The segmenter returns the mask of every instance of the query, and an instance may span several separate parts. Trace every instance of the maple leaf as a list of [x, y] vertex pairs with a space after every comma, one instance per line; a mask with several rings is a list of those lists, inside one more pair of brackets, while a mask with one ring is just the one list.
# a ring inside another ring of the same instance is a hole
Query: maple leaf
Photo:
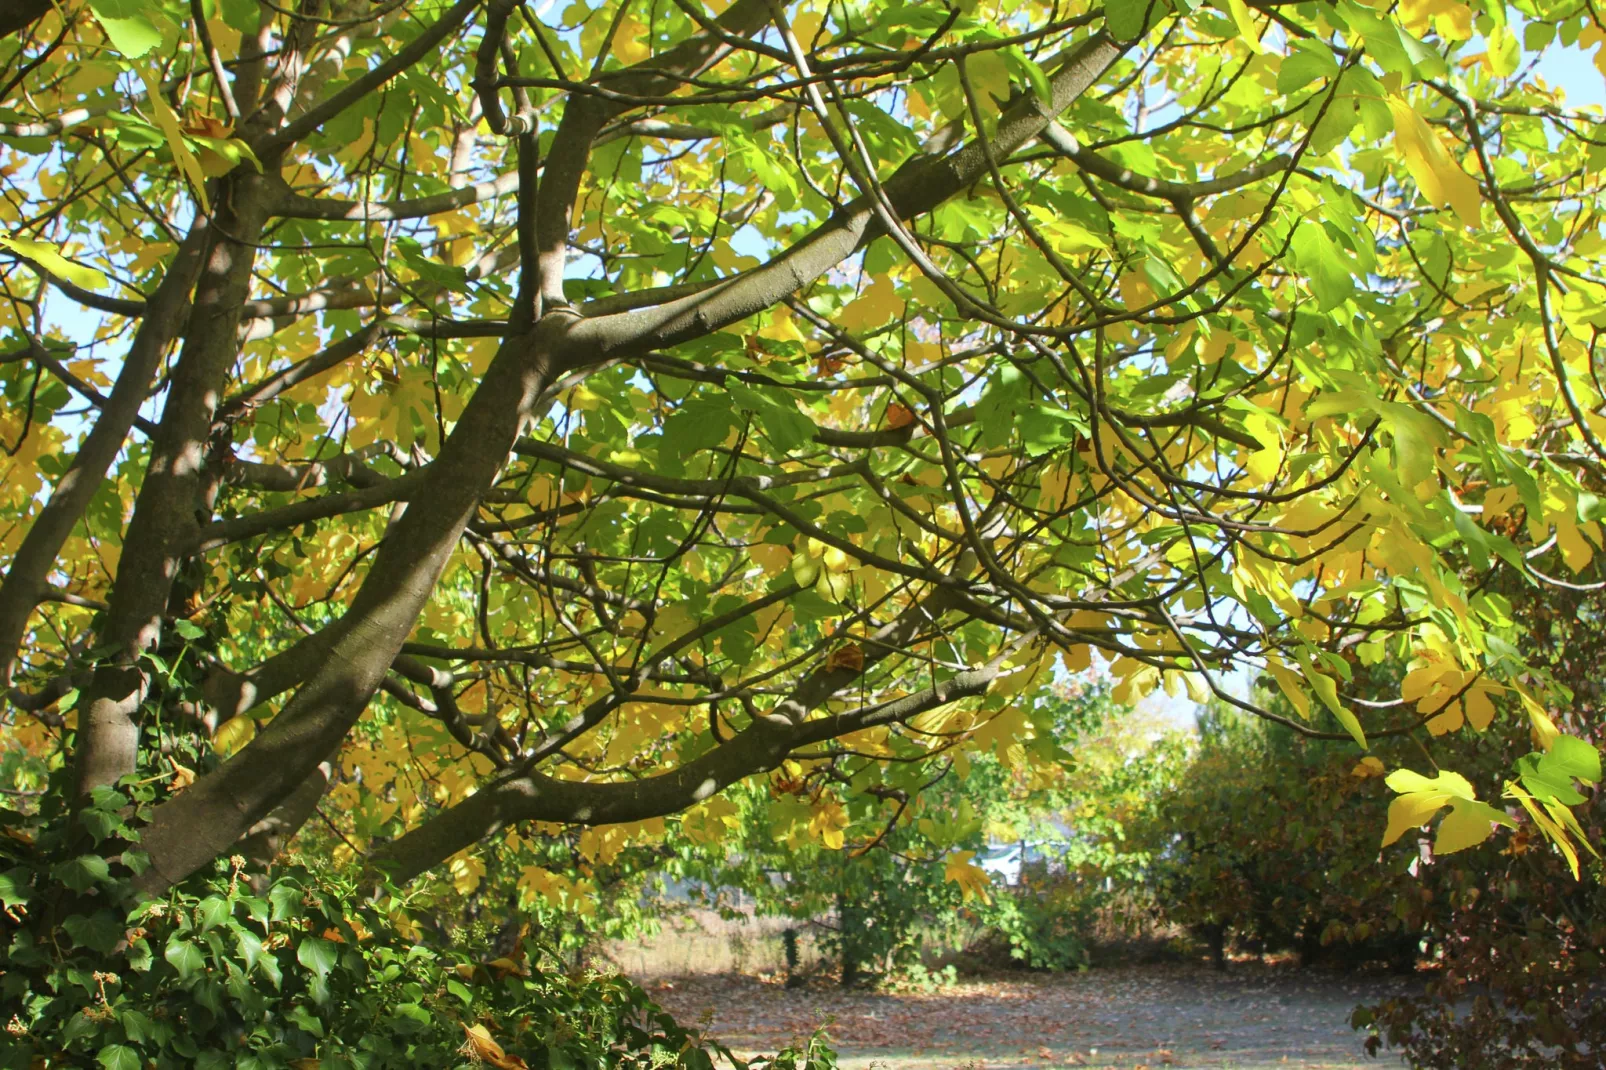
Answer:
[[990, 902], [991, 879], [985, 870], [974, 864], [975, 850], [954, 851], [947, 857], [944, 867], [944, 880], [957, 884], [964, 900], [979, 899], [984, 902]]
[[1446, 771], [1431, 779], [1409, 770], [1401, 769], [1389, 774], [1385, 782], [1400, 795], [1389, 806], [1387, 827], [1381, 844], [1385, 847], [1397, 841], [1408, 829], [1424, 825], [1436, 814], [1448, 805], [1452, 812], [1441, 821], [1434, 845], [1435, 854], [1449, 854], [1481, 843], [1488, 838], [1497, 824], [1515, 828], [1515, 822], [1503, 812], [1485, 803], [1477, 801], [1471, 784], [1461, 775]]

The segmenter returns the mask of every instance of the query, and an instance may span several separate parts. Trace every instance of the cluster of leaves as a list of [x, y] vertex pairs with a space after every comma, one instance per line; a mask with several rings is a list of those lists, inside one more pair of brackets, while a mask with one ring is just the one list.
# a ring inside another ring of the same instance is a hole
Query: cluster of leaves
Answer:
[[[1447, 861], [1425, 869], [1426, 937], [1434, 944], [1440, 968], [1429, 974], [1426, 993], [1386, 1001], [1358, 1012], [1356, 1022], [1371, 1027], [1374, 1047], [1385, 1042], [1403, 1051], [1413, 1065], [1436, 1070], [1473, 1066], [1510, 1070], [1558, 1067], [1576, 1070], [1597, 1066], [1606, 1040], [1606, 1005], [1599, 999], [1599, 981], [1606, 959], [1606, 866], [1592, 860], [1582, 881], [1572, 880], [1572, 858], [1547, 848], [1528, 823], [1539, 816], [1519, 809], [1517, 831], [1498, 853], [1485, 846], [1463, 864]], [[1599, 670], [1606, 652], [1606, 601], [1597, 568], [1588, 584], [1523, 590], [1514, 577], [1505, 577], [1532, 656], [1568, 686], [1570, 700], [1559, 726], [1599, 749], [1606, 744], [1606, 693]], [[1586, 803], [1573, 806], [1585, 842], [1599, 843], [1606, 834], [1606, 791], [1585, 789]], [[1484, 753], [1468, 763], [1494, 774], [1515, 748], [1492, 734], [1483, 739]], [[1598, 778], [1598, 761], [1579, 754], [1576, 762]], [[1556, 786], [1577, 791], [1568, 781]]]
[[[566, 973], [536, 940], [517, 940], [504, 952], [472, 926], [423, 940], [412, 899], [356, 883], [332, 870], [281, 865], [271, 877], [249, 872], [243, 857], [226, 861], [156, 899], [138, 899], [108, 869], [103, 851], [138, 835], [127, 822], [153, 800], [149, 784], [99, 789], [70, 836], [71, 821], [58, 812], [31, 818], [6, 810], [0, 847], [0, 903], [7, 920], [0, 950], [0, 1001], [9, 1017], [0, 1065], [16, 1070], [93, 1065], [109, 1070], [192, 1067], [258, 1070], [494, 1066], [503, 1070], [747, 1066], [720, 1046], [677, 1024], [623, 977]], [[753, 1064], [754, 1069], [825, 1070], [835, 1059], [817, 1040]], [[139, 852], [127, 848], [118, 859], [139, 868]]]

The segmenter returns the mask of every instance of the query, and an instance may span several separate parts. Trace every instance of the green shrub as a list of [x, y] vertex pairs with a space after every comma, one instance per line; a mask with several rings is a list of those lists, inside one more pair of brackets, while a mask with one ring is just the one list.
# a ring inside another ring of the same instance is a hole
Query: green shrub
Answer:
[[[248, 872], [243, 858], [228, 859], [158, 899], [135, 901], [118, 870], [141, 863], [128, 822], [151, 798], [150, 788], [127, 784], [122, 790], [100, 789], [74, 824], [89, 832], [69, 834], [69, 819], [60, 813], [33, 820], [9, 811], [0, 841], [0, 900], [7, 922], [0, 948], [0, 1004], [7, 1034], [0, 1065], [8, 1069], [97, 1066], [109, 1070], [187, 1067], [252, 1070], [415, 1067], [593, 1068], [745, 1066], [720, 1046], [679, 1025], [623, 977], [565, 974], [555, 957], [527, 938], [509, 955], [497, 956], [487, 932], [457, 929], [441, 942], [425, 942], [408, 918], [409, 901], [388, 889], [371, 887], [334, 872], [283, 866], [269, 878]], [[779, 1070], [826, 1070], [835, 1060], [817, 1038], [807, 1046], [752, 1065]]]

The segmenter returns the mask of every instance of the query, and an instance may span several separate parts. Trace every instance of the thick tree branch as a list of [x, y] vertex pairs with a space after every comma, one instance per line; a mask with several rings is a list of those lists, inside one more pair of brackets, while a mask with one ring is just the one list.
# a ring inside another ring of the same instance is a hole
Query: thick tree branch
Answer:
[[[580, 320], [572, 326], [558, 355], [563, 367], [670, 347], [707, 335], [773, 305], [818, 278], [883, 233], [870, 197], [864, 195], [837, 211], [831, 220], [769, 263], [730, 278], [700, 294], [651, 308]], [[1002, 160], [1036, 136], [1102, 75], [1124, 50], [1100, 32], [1077, 48], [1050, 80], [1051, 96], [1046, 103], [1033, 94], [1007, 108], [986, 151], [975, 141], [946, 157], [916, 156], [884, 182], [884, 195], [900, 220], [921, 216], [982, 177], [987, 172], [987, 156]]]
[[30, 616], [63, 544], [91, 501], [116, 456], [121, 451], [162, 360], [188, 315], [191, 289], [200, 270], [208, 234], [206, 223], [197, 222], [176, 254], [150, 304], [151, 313], [140, 323], [107, 401], [75, 457], [27, 531], [0, 586], [0, 686], [9, 685], [15, 658]]

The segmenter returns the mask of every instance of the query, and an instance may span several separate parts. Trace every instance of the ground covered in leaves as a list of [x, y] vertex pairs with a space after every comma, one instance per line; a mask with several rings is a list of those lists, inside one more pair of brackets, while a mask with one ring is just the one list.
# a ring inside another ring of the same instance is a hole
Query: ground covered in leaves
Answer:
[[1392, 1065], [1392, 1060], [1373, 1061], [1363, 1054], [1363, 1035], [1349, 1028], [1350, 1011], [1410, 983], [1382, 975], [1339, 974], [1242, 964], [1223, 974], [1198, 965], [1104, 968], [1080, 974], [971, 979], [930, 993], [851, 992], [823, 983], [790, 990], [772, 979], [739, 974], [688, 976], [648, 981], [651, 996], [683, 1021], [707, 1020], [714, 1034], [742, 1053], [768, 1052], [825, 1022], [846, 1068], [887, 1070], [1054, 1067], [1297, 1068], [1313, 1070]]

